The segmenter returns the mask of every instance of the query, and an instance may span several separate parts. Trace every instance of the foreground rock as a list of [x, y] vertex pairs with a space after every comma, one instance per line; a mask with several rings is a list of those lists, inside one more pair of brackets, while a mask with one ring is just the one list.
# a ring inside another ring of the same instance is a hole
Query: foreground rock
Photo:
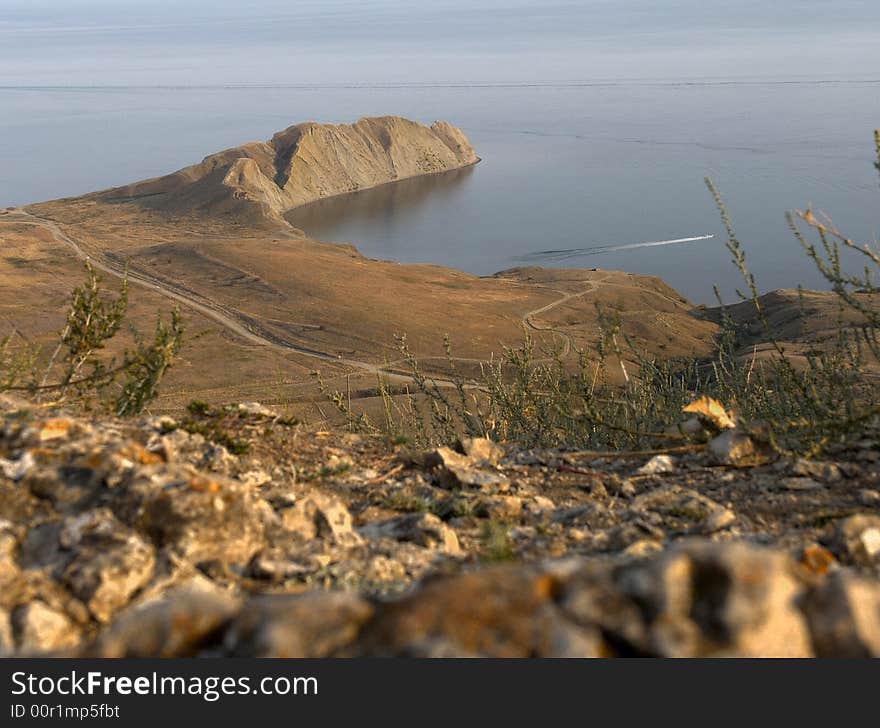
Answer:
[[[417, 455], [393, 450], [377, 439], [305, 431], [258, 405], [213, 412], [211, 428], [187, 426], [165, 418], [129, 422], [71, 417], [5, 401], [0, 416], [0, 651], [4, 655], [184, 656], [196, 655], [299, 656], [403, 655], [416, 656], [880, 656], [880, 525], [875, 498], [879, 478], [874, 462], [780, 460], [749, 469], [723, 467], [711, 452], [680, 455], [676, 460], [592, 458], [557, 452], [524, 452], [476, 439]], [[224, 441], [248, 444], [239, 457], [187, 429], [223, 433]]]
[[880, 656], [880, 586], [841, 572], [813, 585], [798, 577], [796, 564], [781, 553], [743, 544], [712, 544], [697, 541], [643, 562], [620, 565], [581, 558], [530, 566], [502, 566], [429, 581], [407, 596], [386, 603], [349, 592], [312, 592], [300, 595], [255, 597], [236, 608], [229, 596], [177, 590], [156, 603], [122, 615], [84, 654], [108, 656], [186, 656], [199, 654], [272, 657], [385, 656], [599, 657], [603, 656], [738, 657]]

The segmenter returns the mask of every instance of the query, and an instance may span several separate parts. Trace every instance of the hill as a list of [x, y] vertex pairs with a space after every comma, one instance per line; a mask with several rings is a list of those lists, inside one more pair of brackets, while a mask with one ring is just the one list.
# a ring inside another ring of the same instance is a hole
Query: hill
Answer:
[[363, 118], [352, 125], [335, 125], [310, 122], [295, 125], [277, 133], [268, 141], [251, 143], [209, 155], [201, 162], [165, 176], [113, 189], [94, 195], [95, 199], [111, 203], [135, 201], [148, 208], [177, 213], [193, 211], [209, 215], [230, 216], [256, 222], [263, 216], [279, 221], [286, 210], [323, 198], [352, 192], [411, 177], [448, 171], [477, 163], [479, 159], [464, 134], [452, 125], [439, 120], [429, 127], [398, 117]]
[[316, 242], [284, 220], [283, 212], [316, 199], [418, 175], [441, 173], [479, 161], [464, 133], [442, 121], [429, 127], [395, 117], [380, 117], [348, 125], [296, 124], [266, 142], [248, 144], [208, 156], [203, 162], [162, 177], [83, 196], [35, 204], [0, 215], [0, 233], [12, 254], [0, 259], [0, 284], [4, 291], [3, 330], [31, 342], [45, 341], [60, 327], [59, 312], [87, 257], [113, 279], [126, 273], [136, 286], [139, 317], [164, 298], [167, 306], [180, 304], [197, 337], [190, 337], [156, 407], [174, 412], [195, 396], [215, 402], [257, 399], [291, 407], [299, 416], [325, 417], [310, 371], [314, 368], [374, 406], [378, 374], [404, 385], [394, 335], [405, 334], [426, 372], [442, 376], [449, 366], [442, 339], [447, 333], [453, 345], [456, 366], [462, 373], [478, 372], [481, 363], [530, 335], [539, 349], [557, 353], [574, 366], [579, 349], [594, 347], [600, 336], [599, 309], [614, 310], [620, 316], [623, 333], [654, 356], [678, 356], [710, 352], [717, 325], [693, 316], [691, 303], [657, 278], [616, 271], [517, 269], [483, 277], [433, 265], [406, 265], [364, 258], [352, 245]]

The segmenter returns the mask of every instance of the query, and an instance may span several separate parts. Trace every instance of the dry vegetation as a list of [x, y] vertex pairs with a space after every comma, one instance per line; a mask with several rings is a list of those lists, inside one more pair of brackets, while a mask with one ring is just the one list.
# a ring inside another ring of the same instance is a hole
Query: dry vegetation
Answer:
[[[829, 282], [832, 292], [780, 291], [761, 296], [719, 194], [709, 183], [728, 230], [728, 248], [746, 283], [742, 303], [699, 311], [659, 279], [611, 271], [515, 269], [482, 278], [435, 266], [405, 265], [366, 259], [350, 246], [313, 242], [295, 228], [261, 225], [230, 210], [220, 215], [160, 202], [175, 191], [152, 189], [193, 177], [203, 192], [207, 177], [189, 173], [200, 168], [119, 190], [7, 211], [0, 219], [0, 235], [15, 254], [0, 261], [0, 285], [6, 290], [7, 351], [26, 345], [43, 367], [53, 334], [65, 325], [62, 302], [79, 255], [87, 255], [109, 274], [128, 277], [137, 288], [135, 320], [143, 320], [162, 296], [183, 307], [191, 334], [161, 396], [151, 387], [151, 411], [179, 411], [193, 398], [213, 403], [258, 399], [311, 419], [347, 422], [348, 426], [422, 443], [447, 441], [462, 433], [534, 445], [608, 449], [660, 447], [687, 436], [671, 431], [684, 404], [703, 392], [725, 403], [744, 424], [773, 431], [777, 448], [815, 451], [876, 413], [876, 292], [870, 276], [879, 258], [809, 211], [789, 219], [794, 233]], [[118, 324], [100, 346], [127, 365], [139, 346]], [[868, 266], [864, 275], [851, 275], [843, 263], [846, 253], [862, 255]], [[223, 164], [233, 164], [234, 153], [252, 154], [249, 146], [216, 155]], [[95, 377], [115, 368], [100, 360]], [[320, 369], [318, 385], [307, 375]]]

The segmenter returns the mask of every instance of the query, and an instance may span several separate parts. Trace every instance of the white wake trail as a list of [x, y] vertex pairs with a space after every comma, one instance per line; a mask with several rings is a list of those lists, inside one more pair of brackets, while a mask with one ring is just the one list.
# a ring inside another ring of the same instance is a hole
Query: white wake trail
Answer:
[[[605, 246], [602, 252], [609, 252], [632, 249], [670, 245], [710, 239], [715, 236], [711, 234], [706, 235], [669, 240], [645, 242], [612, 246]], [[587, 249], [590, 250], [597, 250], [595, 249]]]
[[642, 248], [666, 246], [700, 241], [714, 238], [713, 234], [674, 239], [614, 245], [604, 245], [585, 248], [539, 251], [516, 259], [521, 261], [528, 260], [566, 259], [568, 258], [588, 256]]

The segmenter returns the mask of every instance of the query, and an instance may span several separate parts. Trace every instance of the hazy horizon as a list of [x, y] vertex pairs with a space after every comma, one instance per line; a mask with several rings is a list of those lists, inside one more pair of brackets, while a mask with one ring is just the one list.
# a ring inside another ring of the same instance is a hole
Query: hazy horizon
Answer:
[[650, 79], [662, 80], [713, 79], [797, 80], [842, 78], [863, 80], [880, 78], [880, 3], [858, 0], [831, 3], [809, 0], [709, 2], [694, 0], [595, 0], [539, 2], [532, 0], [450, 0], [442, 5], [421, 0], [306, 0], [293, 6], [284, 0], [260, 0], [246, 5], [230, 0], [157, 0], [147, 3], [130, 0], [4, 0], [0, 15], [0, 86], [185, 85], [383, 83], [468, 83]]

